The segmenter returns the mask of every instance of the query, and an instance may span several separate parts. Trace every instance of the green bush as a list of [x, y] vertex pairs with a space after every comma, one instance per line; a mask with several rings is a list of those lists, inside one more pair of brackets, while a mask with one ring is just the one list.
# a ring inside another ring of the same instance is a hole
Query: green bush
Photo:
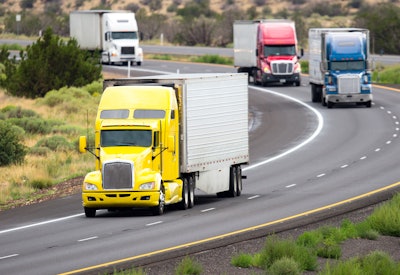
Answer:
[[90, 83], [101, 78], [102, 67], [99, 63], [99, 56], [95, 56], [89, 55], [87, 51], [81, 50], [76, 40], [72, 39], [65, 42], [59, 37], [53, 34], [52, 28], [48, 28], [40, 38], [26, 49], [26, 53], [18, 64], [11, 63], [6, 61], [6, 79], [3, 84], [9, 93], [15, 96], [21, 96], [31, 98], [43, 97], [48, 92], [54, 89], [58, 89], [71, 86], [80, 87]]
[[233, 60], [232, 58], [224, 57], [217, 55], [202, 55], [204, 56], [200, 56], [191, 58], [191, 61], [194, 62], [207, 63], [216, 64], [233, 65]]
[[39, 116], [35, 111], [27, 109], [24, 109], [19, 106], [18, 106], [9, 105], [1, 109], [1, 113], [3, 113], [4, 114], [6, 118], [14, 118], [33, 117], [39, 117]]
[[298, 264], [293, 258], [283, 257], [282, 258], [274, 262], [268, 270], [268, 274], [273, 275], [298, 275], [302, 274], [302, 271]]
[[29, 185], [36, 189], [43, 189], [48, 188], [52, 186], [52, 181], [49, 179], [34, 179], [29, 182]]
[[5, 166], [13, 164], [21, 164], [24, 160], [27, 150], [26, 146], [22, 144], [24, 132], [20, 127], [13, 125], [6, 121], [0, 120], [0, 166]]
[[366, 220], [372, 229], [376, 230], [382, 234], [391, 236], [400, 237], [400, 194], [397, 194], [389, 201], [376, 208], [370, 216]]
[[51, 132], [53, 127], [58, 126], [64, 124], [64, 122], [57, 120], [48, 120], [40, 118], [32, 118], [24, 117], [22, 118], [11, 118], [7, 120], [7, 121], [24, 129], [27, 133], [36, 134], [47, 134]]
[[241, 253], [235, 256], [231, 259], [231, 263], [232, 265], [237, 267], [248, 268], [252, 266], [253, 260], [252, 256], [249, 254]]
[[194, 261], [190, 258], [189, 257], [185, 257], [182, 261], [177, 267], [175, 271], [175, 274], [178, 275], [198, 275], [202, 273], [202, 268], [200, 264]]
[[302, 270], [314, 270], [317, 266], [317, 258], [315, 253], [309, 248], [304, 246], [298, 245], [293, 240], [279, 239], [275, 236], [268, 236], [266, 240], [265, 244], [260, 254], [258, 262], [261, 268], [267, 269], [271, 267], [274, 262], [284, 257], [289, 257], [294, 259], [299, 265]]
[[45, 147], [53, 151], [69, 151], [74, 149], [74, 147], [65, 137], [56, 135], [54, 136], [48, 137], [40, 139], [36, 144], [35, 147]]

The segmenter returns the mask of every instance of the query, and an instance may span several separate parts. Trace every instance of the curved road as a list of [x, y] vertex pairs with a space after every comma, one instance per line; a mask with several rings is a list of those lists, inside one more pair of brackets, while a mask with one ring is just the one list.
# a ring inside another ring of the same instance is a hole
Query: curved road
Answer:
[[[102, 212], [94, 219], [84, 218], [78, 195], [0, 213], [0, 274], [46, 274], [91, 272], [97, 268], [105, 268], [104, 264], [114, 266], [125, 263], [127, 258], [133, 260], [155, 255], [170, 254], [181, 248], [186, 248], [204, 243], [204, 240], [222, 240], [231, 236], [231, 232], [248, 234], [289, 217], [307, 216], [314, 210], [390, 185], [399, 185], [400, 169], [399, 117], [400, 113], [398, 92], [375, 87], [373, 108], [343, 106], [329, 110], [311, 102], [307, 79], [303, 77], [303, 85], [299, 87], [249, 87], [249, 105], [251, 117], [249, 128], [250, 138], [250, 165], [243, 170], [246, 177], [241, 197], [220, 199], [215, 196], [197, 194], [195, 207], [185, 211], [171, 209], [163, 216], [152, 216], [145, 211], [114, 213]], [[231, 67], [169, 62], [148, 61], [138, 68], [132, 68], [132, 76], [164, 71], [185, 73], [190, 72], [235, 72]], [[124, 66], [111, 68], [126, 73]]]

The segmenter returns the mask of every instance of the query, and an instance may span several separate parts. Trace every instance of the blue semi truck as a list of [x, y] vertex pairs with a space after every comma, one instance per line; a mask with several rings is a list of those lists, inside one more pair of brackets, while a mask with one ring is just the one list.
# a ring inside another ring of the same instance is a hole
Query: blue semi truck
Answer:
[[372, 61], [370, 57], [369, 46], [369, 31], [366, 29], [354, 28], [313, 28], [309, 30], [309, 80], [311, 88], [311, 98], [312, 102], [321, 102], [324, 107], [332, 108], [335, 104], [344, 103], [351, 103], [371, 107], [373, 98], [371, 80]]

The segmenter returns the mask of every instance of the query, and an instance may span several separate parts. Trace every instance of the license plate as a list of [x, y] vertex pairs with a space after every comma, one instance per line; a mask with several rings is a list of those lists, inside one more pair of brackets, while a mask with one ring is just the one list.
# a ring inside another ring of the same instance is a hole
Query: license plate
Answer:
[[286, 79], [280, 79], [280, 83], [286, 83]]

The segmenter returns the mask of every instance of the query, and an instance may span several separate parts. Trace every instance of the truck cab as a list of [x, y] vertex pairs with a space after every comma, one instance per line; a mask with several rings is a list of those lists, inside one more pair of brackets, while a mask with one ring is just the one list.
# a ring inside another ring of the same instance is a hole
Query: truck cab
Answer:
[[257, 65], [258, 69], [255, 75], [255, 80], [263, 85], [270, 83], [294, 84], [299, 87], [301, 80], [301, 66], [299, 62], [300, 56], [297, 55], [297, 41], [294, 23], [289, 21], [267, 21], [259, 23], [257, 33]]
[[[127, 207], [152, 207], [155, 214], [161, 214], [164, 210], [164, 205], [176, 202], [181, 199], [181, 183], [179, 179], [179, 138], [179, 114], [174, 89], [167, 87], [160, 87], [111, 87], [105, 90], [99, 105], [95, 126], [95, 141], [96, 171], [89, 173], [84, 180], [82, 198], [86, 215], [90, 217], [95, 215], [96, 209], [104, 208], [109, 209]], [[84, 137], [80, 138], [80, 151], [85, 152], [87, 148], [87, 143]]]

